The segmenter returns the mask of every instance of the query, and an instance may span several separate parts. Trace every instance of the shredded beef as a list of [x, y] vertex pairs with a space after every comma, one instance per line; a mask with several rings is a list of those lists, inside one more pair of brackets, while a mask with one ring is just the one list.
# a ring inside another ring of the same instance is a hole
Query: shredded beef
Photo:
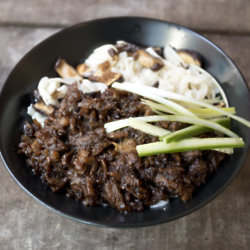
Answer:
[[[109, 89], [102, 93], [85, 94], [78, 90], [76, 86], [72, 85], [67, 92], [66, 96], [48, 117], [43, 128], [35, 121], [31, 123], [26, 122], [19, 146], [19, 153], [25, 154], [27, 158], [27, 163], [40, 178], [49, 185], [53, 191], [64, 191], [68, 197], [73, 197], [87, 205], [94, 205], [106, 203], [121, 211], [140, 211], [162, 200], [177, 196], [184, 202], [191, 199], [196, 188], [205, 183], [209, 175], [216, 171], [219, 164], [224, 158], [224, 154], [213, 151], [192, 151], [183, 153], [167, 154], [161, 154], [154, 156], [139, 158], [135, 149], [136, 145], [157, 141], [156, 137], [145, 134], [137, 130], [126, 128], [107, 134], [104, 128], [105, 123], [120, 119], [153, 114], [152, 110], [141, 102], [138, 96], [121, 91]], [[185, 126], [179, 123], [160, 122], [156, 125], [175, 131]], [[128, 51], [133, 51], [134, 47], [128, 47]]]

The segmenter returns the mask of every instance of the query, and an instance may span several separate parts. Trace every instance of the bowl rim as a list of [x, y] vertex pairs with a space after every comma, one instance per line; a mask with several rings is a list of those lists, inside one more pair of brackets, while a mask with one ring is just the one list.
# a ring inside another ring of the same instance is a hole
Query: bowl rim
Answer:
[[[188, 33], [195, 36], [209, 44], [211, 46], [226, 58], [227, 58], [234, 68], [235, 68], [248, 90], [250, 89], [243, 75], [240, 70], [230, 57], [217, 45], [198, 33], [182, 25], [171, 22], [165, 20], [147, 17], [139, 16], [117, 16], [111, 17], [99, 18], [78, 23], [61, 29], [43, 40], [33, 47], [26, 53], [22, 57], [15, 65], [8, 75], [7, 79], [5, 80], [0, 92], [0, 106], [2, 106], [3, 93], [9, 80], [11, 76], [22, 63], [31, 54], [38, 50], [48, 42], [59, 36], [72, 30], [77, 29], [90, 24], [97, 23], [105, 21], [120, 20], [136, 20], [152, 22], [156, 22], [169, 25], [177, 28], [183, 30]], [[246, 156], [238, 166], [235, 170], [230, 178], [212, 195], [207, 199], [187, 211], [183, 211], [171, 217], [170, 219], [152, 222], [142, 222], [135, 225], [127, 225], [117, 224], [113, 225], [107, 224], [101, 224], [94, 221], [90, 220], [81, 219], [71, 215], [69, 215], [47, 204], [43, 201], [38, 198], [30, 191], [26, 187], [20, 183], [18, 179], [12, 172], [9, 168], [7, 163], [5, 154], [3, 152], [3, 147], [1, 139], [0, 142], [0, 156], [5, 167], [11, 176], [19, 186], [35, 200], [35, 201], [62, 216], [71, 220], [89, 225], [101, 227], [118, 228], [132, 228], [145, 227], [163, 224], [177, 219], [189, 214], [199, 209], [216, 198], [226, 188], [239, 173], [242, 168], [245, 164], [247, 160], [250, 148], [248, 147]], [[0, 119], [2, 115], [2, 113], [0, 109]], [[136, 213], [141, 213], [139, 212], [133, 212]]]

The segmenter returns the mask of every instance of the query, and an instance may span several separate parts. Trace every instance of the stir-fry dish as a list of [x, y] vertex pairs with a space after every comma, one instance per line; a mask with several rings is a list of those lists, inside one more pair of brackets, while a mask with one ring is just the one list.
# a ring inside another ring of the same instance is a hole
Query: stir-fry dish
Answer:
[[67, 63], [65, 59], [59, 57], [54, 67], [59, 76], [55, 78], [43, 77], [34, 91], [34, 101], [26, 110], [31, 119], [27, 120], [24, 126], [19, 145], [19, 153], [25, 155], [27, 163], [38, 176], [54, 191], [60, 191], [86, 205], [108, 205], [122, 212], [139, 211], [147, 208], [154, 209], [167, 204], [171, 199], [178, 198], [184, 202], [190, 200], [195, 191], [208, 180], [217, 169], [224, 158], [233, 153], [235, 148], [245, 147], [243, 139], [231, 130], [231, 119], [250, 127], [250, 122], [238, 116], [234, 107], [230, 107], [225, 94], [216, 79], [203, 69], [201, 56], [194, 51], [183, 49], [176, 49], [167, 44], [164, 48], [156, 47], [143, 47], [117, 40], [116, 44], [107, 44], [95, 49], [84, 62], [74, 67]]

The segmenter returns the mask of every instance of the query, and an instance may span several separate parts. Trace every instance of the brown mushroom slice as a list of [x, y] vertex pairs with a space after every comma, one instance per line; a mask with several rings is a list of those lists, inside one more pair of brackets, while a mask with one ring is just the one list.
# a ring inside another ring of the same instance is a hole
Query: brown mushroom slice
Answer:
[[137, 55], [137, 59], [144, 67], [149, 68], [153, 71], [157, 71], [161, 69], [164, 65], [164, 64], [159, 58], [151, 56], [149, 53], [144, 50], [140, 49], [137, 50], [138, 57]]
[[122, 77], [123, 76], [119, 73], [117, 73], [109, 71], [109, 72], [102, 73], [104, 74], [100, 76], [96, 76], [95, 74], [90, 76], [88, 79], [92, 81], [100, 82], [104, 83], [108, 86], [109, 86], [113, 83], [120, 80]]
[[108, 50], [108, 52], [112, 59], [112, 66], [114, 66], [118, 63], [119, 57], [117, 51], [116, 51], [112, 48]]
[[60, 91], [56, 91], [51, 95], [53, 99], [61, 99], [65, 97], [65, 93], [64, 93]]
[[109, 86], [116, 81], [118, 81], [123, 76], [119, 73], [116, 73], [111, 71], [111, 66], [109, 61], [106, 61], [101, 64], [100, 64], [98, 68], [93, 74], [88, 77], [88, 79], [93, 81], [102, 82]]
[[104, 83], [108, 86], [109, 86], [113, 83], [120, 80], [122, 78], [122, 74], [113, 72], [108, 72], [110, 73], [106, 73], [105, 76], [104, 74], [101, 80], [103, 80]]
[[127, 52], [128, 56], [131, 56], [139, 49], [138, 46], [137, 46], [133, 44], [121, 41], [122, 42], [117, 42], [115, 46], [118, 51], [118, 53], [125, 52]]
[[43, 114], [48, 115], [52, 114], [54, 110], [55, 109], [51, 106], [48, 106], [41, 102], [38, 102], [33, 105], [34, 109], [35, 109]]
[[69, 78], [77, 80], [82, 80], [82, 78], [72, 66], [67, 63], [64, 59], [60, 58], [58, 58], [57, 62], [56, 60], [55, 68], [56, 72], [63, 78]]
[[123, 75], [119, 73], [110, 72], [114, 74], [113, 75], [110, 79], [109, 77], [109, 82], [106, 82], [107, 86], [109, 86], [113, 83], [116, 82], [120, 82], [124, 81]]
[[196, 65], [200, 67], [202, 66], [202, 63], [200, 55], [196, 52], [192, 51], [193, 50], [179, 49], [181, 50], [177, 50], [178, 55], [179, 55], [186, 64], [192, 64]]
[[88, 78], [89, 79], [93, 81], [102, 82], [104, 82], [104, 78], [103, 80], [105, 74], [107, 75], [110, 71], [111, 73], [111, 66], [109, 61], [104, 61], [106, 62], [101, 63], [98, 67], [96, 71], [91, 74]]
[[78, 74], [84, 77], [88, 77], [89, 76], [93, 73], [91, 69], [84, 63], [80, 64], [76, 67], [76, 70]]
[[106, 61], [102, 63], [98, 66], [97, 72], [96, 70], [95, 75], [102, 75], [106, 72], [107, 72], [111, 70], [111, 65], [109, 61]]
[[153, 50], [161, 57], [163, 57], [163, 47], [153, 47]]
[[225, 107], [225, 103], [223, 101], [219, 102], [219, 103], [215, 105], [215, 107], [220, 108], [221, 108]]

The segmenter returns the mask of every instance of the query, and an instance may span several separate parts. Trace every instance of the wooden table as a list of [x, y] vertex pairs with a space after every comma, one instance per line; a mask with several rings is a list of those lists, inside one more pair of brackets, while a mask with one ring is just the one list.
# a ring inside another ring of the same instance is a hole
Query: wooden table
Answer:
[[[1, 162], [0, 173], [1, 192], [0, 197], [0, 250], [25, 249], [65, 249], [72, 250], [83, 249], [87, 250], [98, 249], [143, 249], [147, 250], [160, 249], [189, 249], [193, 250], [208, 249], [250, 249], [250, 156], [240, 173], [225, 191], [206, 206], [191, 214], [175, 221], [165, 224], [146, 228], [121, 230], [117, 229], [100, 228], [77, 223], [58, 215], [37, 203], [19, 187], [9, 175]], [[130, 15], [154, 17], [184, 25], [199, 32], [223, 49], [234, 61], [239, 66], [249, 85], [250, 81], [250, 0], [211, 0], [207, 1], [197, 0], [157, 0], [153, 1], [149, 0], [127, 0], [88, 0], [84, 1], [78, 0], [67, 1], [33, 0], [0, 0], [0, 88], [13, 67], [25, 53], [42, 40], [61, 29], [75, 23], [96, 18], [123, 15]]]

